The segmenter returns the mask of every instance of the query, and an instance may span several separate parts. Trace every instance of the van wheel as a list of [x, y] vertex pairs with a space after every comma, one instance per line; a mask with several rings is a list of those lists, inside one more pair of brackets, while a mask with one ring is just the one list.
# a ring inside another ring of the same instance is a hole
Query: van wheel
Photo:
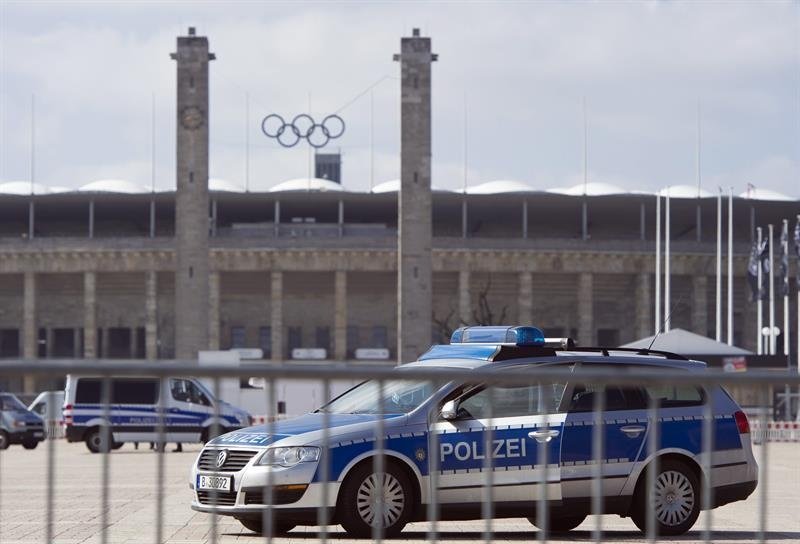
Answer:
[[0, 430], [0, 450], [4, 450], [8, 448], [10, 443], [8, 435], [5, 431]]
[[[341, 524], [349, 535], [356, 538], [371, 538], [374, 526], [382, 527], [384, 536], [388, 538], [396, 537], [410, 520], [414, 507], [414, 495], [412, 485], [405, 473], [392, 462], [388, 461], [385, 464], [385, 472], [381, 474], [373, 472], [373, 463], [365, 462], [351, 472], [345, 480], [339, 500], [338, 509], [341, 519]], [[383, 497], [383, 512], [378, 511], [378, 497]]]
[[[566, 515], [552, 512], [552, 508], [548, 514], [548, 521], [547, 528], [549, 533], [564, 533], [572, 530], [578, 527], [588, 516], [580, 514]], [[528, 518], [529, 522], [540, 530], [544, 529], [543, 524], [538, 523], [536, 516]]]
[[26, 441], [22, 443], [23, 448], [28, 450], [32, 450], [36, 448], [38, 446], [38, 442], [34, 440], [35, 441]]
[[[259, 517], [257, 518], [238, 518], [238, 521], [247, 529], [259, 534], [263, 534], [263, 519]], [[279, 522], [273, 521], [272, 536], [283, 535], [287, 533], [295, 527], [295, 525], [283, 522]]]
[[647, 476], [646, 472], [640, 476], [633, 499], [631, 517], [635, 524], [643, 533], [647, 533], [648, 502], [654, 505], [656, 534], [670, 536], [685, 534], [695, 524], [700, 512], [700, 483], [694, 471], [684, 463], [676, 460], [667, 459], [660, 462], [653, 492], [647, 493]]
[[103, 438], [100, 428], [94, 428], [89, 430], [85, 436], [85, 441], [86, 445], [90, 452], [95, 453], [99, 453], [104, 451], [108, 451], [106, 446], [104, 449]]

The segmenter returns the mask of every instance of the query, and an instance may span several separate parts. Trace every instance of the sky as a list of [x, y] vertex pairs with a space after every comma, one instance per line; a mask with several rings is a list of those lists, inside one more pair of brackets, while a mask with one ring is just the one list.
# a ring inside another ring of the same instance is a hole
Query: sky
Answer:
[[[345, 134], [325, 149], [343, 153], [343, 182], [349, 190], [362, 190], [399, 176], [399, 64], [392, 61], [402, 38], [418, 26], [440, 58], [433, 66], [433, 184], [452, 189], [498, 179], [515, 179], [539, 189], [571, 186], [584, 181], [613, 183], [629, 190], [655, 190], [669, 185], [698, 183], [698, 126], [700, 186], [710, 192], [722, 187], [744, 192], [748, 184], [800, 198], [800, 4], [796, 2], [414, 2], [49, 2], [0, 0], [0, 182], [33, 179], [41, 183], [75, 188], [98, 179], [117, 178], [160, 189], [175, 187], [175, 65], [169, 55], [189, 26], [208, 37], [215, 56], [210, 73], [210, 175], [259, 191], [285, 180], [309, 175], [309, 146], [284, 149], [261, 133], [261, 118], [273, 112], [289, 118], [305, 112], [319, 119], [337, 111], [347, 123]], [[584, 136], [588, 161], [584, 167]]]

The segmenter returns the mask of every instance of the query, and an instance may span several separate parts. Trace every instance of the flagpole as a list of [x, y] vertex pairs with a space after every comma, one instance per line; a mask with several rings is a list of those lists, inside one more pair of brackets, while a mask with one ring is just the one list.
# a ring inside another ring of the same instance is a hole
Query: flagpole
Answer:
[[655, 284], [655, 318], [654, 335], [660, 334], [661, 326], [661, 264], [661, 196], [659, 191], [656, 194], [657, 199], [656, 208], [656, 232], [655, 236], [656, 242]]
[[773, 230], [773, 224], [768, 224], [769, 254], [769, 332], [769, 355], [775, 355], [776, 350], [775, 333], [774, 335], [775, 319], [774, 290], [774, 265]]
[[721, 232], [722, 222], [721, 216], [722, 208], [722, 190], [720, 186], [717, 201], [717, 244], [716, 267], [716, 333], [715, 338], [717, 342], [721, 342], [722, 338], [721, 301], [721, 258], [722, 236]]
[[763, 277], [761, 253], [762, 241], [762, 227], [757, 227], [758, 266], [757, 277], [757, 355], [764, 355], [763, 338], [763, 306], [762, 293]]
[[728, 345], [733, 345], [733, 333], [734, 329], [733, 324], [733, 242], [733, 189], [731, 186], [729, 190], [728, 215], [728, 262], [727, 273], [728, 277], [727, 286], [727, 341]]
[[790, 358], [789, 351], [790, 342], [789, 341], [790, 337], [789, 308], [789, 266], [788, 252], [789, 244], [788, 240], [789, 238], [788, 219], [783, 219], [782, 244], [783, 255], [786, 256], [786, 265], [785, 275], [783, 279], [783, 288], [784, 292], [783, 301], [783, 315], [784, 319], [783, 334], [783, 350], [784, 354], [787, 358], [787, 366]]
[[670, 250], [671, 227], [670, 222], [671, 215], [670, 210], [670, 192], [669, 185], [666, 189], [665, 208], [665, 262], [664, 299], [664, 332], [669, 332], [671, 328], [670, 323], [671, 313], [670, 309], [671, 305], [671, 289]]

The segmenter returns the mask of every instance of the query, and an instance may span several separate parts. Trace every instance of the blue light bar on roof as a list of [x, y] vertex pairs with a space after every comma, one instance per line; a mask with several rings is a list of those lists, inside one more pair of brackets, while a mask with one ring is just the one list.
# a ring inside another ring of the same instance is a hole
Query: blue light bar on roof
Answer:
[[451, 338], [451, 344], [479, 343], [512, 344], [519, 346], [545, 346], [545, 338], [543, 333], [539, 328], [528, 326], [473, 326], [471, 327], [462, 327], [453, 332]]

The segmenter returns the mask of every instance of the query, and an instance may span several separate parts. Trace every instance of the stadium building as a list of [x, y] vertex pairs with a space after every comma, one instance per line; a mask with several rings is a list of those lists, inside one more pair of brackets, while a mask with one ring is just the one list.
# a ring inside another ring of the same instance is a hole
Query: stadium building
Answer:
[[[321, 348], [329, 360], [380, 357], [410, 359], [432, 342], [439, 342], [460, 324], [534, 323], [551, 336], [573, 336], [581, 344], [619, 345], [654, 333], [656, 195], [593, 182], [569, 188], [537, 188], [515, 180], [486, 181], [456, 192], [430, 188], [430, 142], [430, 39], [415, 34], [401, 41], [401, 176], [364, 192], [348, 190], [346, 170], [335, 154], [318, 155], [318, 178], [287, 180], [264, 192], [247, 192], [235, 181], [208, 179], [208, 41], [191, 31], [178, 39], [177, 190], [155, 193], [126, 180], [89, 181], [73, 191], [23, 182], [0, 183], [0, 358], [193, 358], [200, 349], [261, 348], [266, 359], [289, 360], [296, 348]], [[671, 326], [715, 337], [717, 196], [685, 184], [670, 187], [671, 277]], [[734, 344], [754, 351], [756, 346], [756, 310], [750, 300], [745, 273], [756, 226], [776, 225], [776, 238], [783, 218], [795, 218], [800, 208], [796, 198], [756, 190], [733, 198]], [[775, 318], [780, 325], [783, 309], [779, 298]], [[722, 317], [727, 315], [724, 277]], [[727, 226], [727, 201], [721, 223]]]

